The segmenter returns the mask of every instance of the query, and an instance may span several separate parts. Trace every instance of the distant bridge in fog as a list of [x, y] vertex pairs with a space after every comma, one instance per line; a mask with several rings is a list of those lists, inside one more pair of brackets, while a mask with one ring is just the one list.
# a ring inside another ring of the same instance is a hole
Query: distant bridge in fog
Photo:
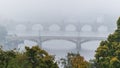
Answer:
[[[86, 22], [82, 23], [80, 22], [68, 23], [70, 22], [66, 23], [65, 22], [53, 23], [33, 23], [27, 22], [29, 23], [19, 24], [21, 23], [17, 23], [10, 25], [10, 24], [8, 25], [12, 27], [7, 27], [8, 31], [15, 31], [10, 33], [12, 33], [12, 35], [16, 34], [16, 36], [12, 37], [13, 36], [9, 36], [8, 39], [12, 40], [10, 41], [14, 41], [18, 42], [17, 43], [18, 44], [23, 41], [24, 40], [29, 40], [37, 42], [38, 44], [42, 46], [42, 43], [46, 41], [53, 40], [65, 40], [75, 43], [76, 45], [77, 50], [80, 50], [81, 46], [81, 44], [89, 41], [101, 40], [105, 40], [106, 38], [106, 36], [103, 36], [107, 33], [109, 33], [115, 30], [112, 28], [114, 27], [114, 23], [108, 23], [110, 24], [103, 22], [99, 22], [101, 23], [96, 22], [90, 23]], [[28, 35], [18, 36], [17, 33], [18, 32], [22, 34], [27, 33], [28, 33]], [[33, 35], [32, 34], [34, 34], [34, 32], [37, 32], [35, 36]], [[67, 35], [71, 33], [72, 33], [72, 35]], [[31, 35], [32, 36], [29, 36], [30, 33]], [[98, 36], [100, 35], [102, 34], [102, 36]], [[49, 34], [54, 34], [52, 35]], [[20, 42], [19, 42], [16, 41], [20, 41]], [[14, 42], [12, 43], [15, 44]]]
[[18, 32], [22, 32], [22, 33], [26, 32], [30, 33], [30, 32], [34, 33], [32, 32], [37, 32], [42, 31], [40, 32], [44, 31], [43, 32], [47, 31], [45, 32], [54, 31], [67, 32], [71, 31], [78, 32], [90, 31], [91, 32], [98, 32], [103, 30], [103, 31], [107, 32], [111, 32], [115, 29], [112, 29], [115, 27], [115, 23], [107, 20], [107, 21], [100, 22], [94, 21], [90, 22], [92, 21], [86, 22], [79, 22], [81, 21], [73, 22], [63, 22], [65, 21], [57, 22], [51, 22], [53, 23], [47, 22], [15, 22], [8, 24], [6, 24], [6, 29], [7, 27], [8, 31], [12, 33], [11, 31], [13, 31], [17, 33]]
[[[86, 42], [99, 40], [100, 41], [101, 40], [105, 40], [107, 38], [104, 36], [62, 36], [58, 35], [60, 36], [20, 36], [12, 37], [8, 37], [9, 40], [14, 41], [13, 44], [14, 42], [14, 46], [15, 45], [21, 44], [19, 43], [16, 44], [15, 42], [20, 41], [29, 40], [33, 41], [38, 43], [40, 47], [42, 47], [42, 43], [47, 42], [45, 41], [56, 40], [64, 40], [72, 42], [76, 44], [76, 49], [79, 51], [81, 48], [81, 44], [82, 44]], [[61, 45], [62, 45], [62, 44], [61, 43]], [[64, 44], [63, 45], [64, 47]]]

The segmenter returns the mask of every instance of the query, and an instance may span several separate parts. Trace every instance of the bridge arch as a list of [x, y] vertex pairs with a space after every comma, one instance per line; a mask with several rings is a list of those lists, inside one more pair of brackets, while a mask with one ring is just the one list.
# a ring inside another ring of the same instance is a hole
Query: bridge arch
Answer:
[[43, 31], [44, 28], [43, 27], [41, 24], [34, 24], [32, 27], [32, 31]]
[[60, 39], [54, 38], [56, 39], [46, 39], [41, 41], [42, 43], [53, 40], [63, 40], [68, 41], [74, 43], [76, 43], [76, 40], [68, 39]]
[[65, 31], [76, 31], [76, 26], [72, 24], [68, 24], [65, 28]]
[[48, 27], [49, 29], [49, 31], [60, 31], [61, 27], [60, 26], [56, 24], [53, 24]]
[[[68, 49], [72, 49], [76, 48], [76, 44], [67, 40], [63, 40], [62, 39], [58, 40], [51, 40], [43, 42], [42, 47], [48, 49], [55, 49], [60, 50], [58, 49], [63, 49], [67, 50]], [[62, 43], [64, 44], [61, 44]]]
[[84, 25], [81, 29], [82, 32], [92, 32], [92, 26], [90, 25]]

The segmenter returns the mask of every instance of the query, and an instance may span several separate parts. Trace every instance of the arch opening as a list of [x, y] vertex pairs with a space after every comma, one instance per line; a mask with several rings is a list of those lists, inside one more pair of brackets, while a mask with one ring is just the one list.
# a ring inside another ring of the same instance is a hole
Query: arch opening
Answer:
[[88, 25], [84, 25], [81, 29], [82, 32], [92, 32], [92, 26]]
[[40, 24], [36, 24], [32, 26], [32, 31], [36, 31], [34, 32], [38, 31], [36, 32], [40, 31], [43, 31], [43, 26]]
[[[51, 40], [43, 42], [42, 47], [47, 49], [60, 50], [62, 49], [67, 50], [76, 48], [76, 44], [72, 42], [65, 40]], [[62, 44], [61, 45], [61, 43], [62, 43]]]
[[54, 24], [49, 27], [49, 31], [60, 31], [60, 26], [56, 24]]
[[[100, 41], [98, 40], [90, 40], [92, 41], [87, 41], [81, 44], [81, 47], [86, 50], [94, 50], [92, 51], [96, 50], [99, 45]], [[88, 44], [89, 44], [89, 45], [88, 46]], [[88, 49], [88, 47], [89, 47], [89, 48]]]
[[76, 31], [76, 26], [72, 24], [70, 24], [65, 27], [65, 31]]

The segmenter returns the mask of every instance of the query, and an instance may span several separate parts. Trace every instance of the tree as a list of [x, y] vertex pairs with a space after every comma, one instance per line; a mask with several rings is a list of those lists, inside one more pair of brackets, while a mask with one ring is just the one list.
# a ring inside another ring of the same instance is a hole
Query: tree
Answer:
[[15, 59], [16, 54], [15, 56], [15, 51], [13, 50], [6, 51], [2, 50], [2, 46], [0, 49], [0, 68], [8, 68], [9, 64], [14, 57]]
[[64, 68], [90, 68], [90, 66], [89, 62], [88, 62], [83, 59], [85, 58], [79, 55], [81, 54], [68, 53], [67, 58], [68, 59], [63, 59], [65, 58], [61, 59], [62, 63], [64, 66]]
[[33, 46], [32, 48], [28, 47], [25, 47], [26, 51], [22, 53], [20, 53], [18, 52], [15, 59], [12, 59], [14, 60], [10, 62], [12, 62], [10, 68], [58, 68], [58, 66], [56, 62], [55, 62], [53, 57], [50, 55], [44, 50], [43, 50], [37, 46]]
[[119, 68], [120, 66], [120, 17], [117, 22], [117, 28], [114, 33], [109, 35], [107, 39], [108, 40], [102, 41], [101, 42], [99, 46], [96, 51], [95, 58], [95, 66], [98, 68]]
[[52, 61], [55, 59], [44, 50], [41, 49], [37, 46], [33, 46], [32, 48], [26, 47], [25, 46], [26, 52], [25, 53], [27, 57], [28, 62], [32, 65], [32, 68], [39, 68], [37, 67], [42, 68], [58, 68], [57, 64], [53, 62], [55, 61]]
[[6, 51], [2, 50], [2, 47], [0, 50], [0, 68], [58, 68], [58, 66], [56, 62], [55, 62], [53, 57], [50, 55], [44, 50], [43, 50], [37, 46], [33, 46], [32, 48], [26, 47], [25, 46], [26, 51], [21, 53], [21, 52], [16, 51], [18, 50], [10, 50]]

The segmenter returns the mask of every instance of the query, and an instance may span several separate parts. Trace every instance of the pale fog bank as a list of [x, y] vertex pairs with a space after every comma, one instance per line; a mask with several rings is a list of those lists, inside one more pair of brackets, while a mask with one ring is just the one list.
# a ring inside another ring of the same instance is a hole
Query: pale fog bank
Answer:
[[[71, 20], [77, 21], [75, 20], [82, 21], [93, 20], [97, 18], [98, 17], [103, 17], [107, 15], [108, 17], [112, 17], [113, 20], [115, 20], [119, 17], [120, 13], [120, 1], [118, 0], [0, 0], [0, 18], [1, 20], [4, 19], [11, 21], [17, 21], [17, 23], [20, 22], [50, 22], [48, 23], [56, 22], [60, 22], [62, 20]], [[6, 24], [4, 23], [0, 22], [3, 24]]]

